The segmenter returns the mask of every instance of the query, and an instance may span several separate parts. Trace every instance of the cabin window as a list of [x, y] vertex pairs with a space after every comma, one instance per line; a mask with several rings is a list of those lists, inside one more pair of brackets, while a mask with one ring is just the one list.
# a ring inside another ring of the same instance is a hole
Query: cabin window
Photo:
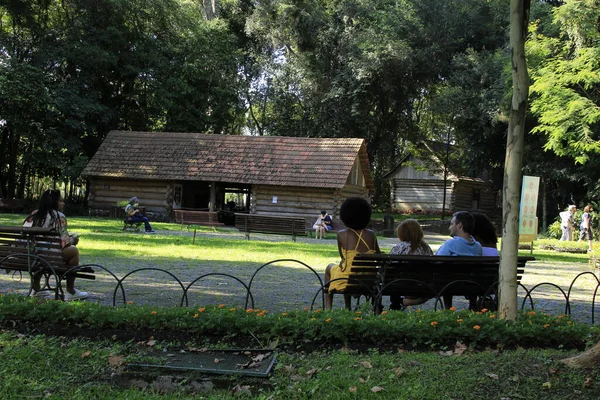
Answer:
[[480, 189], [473, 189], [472, 192], [472, 203], [471, 208], [475, 210], [481, 209], [480, 208]]
[[358, 157], [355, 160], [354, 164], [350, 173], [347, 180], [347, 184], [359, 186], [363, 187], [365, 186], [364, 177], [360, 163]]

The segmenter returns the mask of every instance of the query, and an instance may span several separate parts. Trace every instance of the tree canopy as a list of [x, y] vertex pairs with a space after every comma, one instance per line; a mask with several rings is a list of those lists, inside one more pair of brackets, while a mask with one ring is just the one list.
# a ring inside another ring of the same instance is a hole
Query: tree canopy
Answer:
[[[0, 3], [0, 196], [5, 197], [32, 196], [34, 183], [41, 177], [77, 183], [81, 171], [110, 129], [324, 137], [365, 137], [376, 185], [375, 204], [385, 208], [389, 199], [384, 175], [408, 152], [419, 152], [427, 141], [451, 142], [453, 173], [488, 177], [500, 190], [510, 106], [509, 0], [267, 0], [258, 2], [250, 0], [7, 0]], [[597, 1], [532, 2], [532, 27], [527, 47], [533, 96], [527, 126], [525, 173], [542, 176], [550, 197], [549, 208], [562, 208], [568, 202], [584, 202], [600, 194], [595, 155], [600, 149], [598, 138], [598, 56]]]

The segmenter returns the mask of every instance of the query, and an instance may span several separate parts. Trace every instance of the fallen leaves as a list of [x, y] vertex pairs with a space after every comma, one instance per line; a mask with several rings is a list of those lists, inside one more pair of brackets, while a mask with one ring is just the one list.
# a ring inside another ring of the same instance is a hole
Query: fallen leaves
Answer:
[[89, 357], [91, 355], [91, 351], [86, 351], [82, 353], [81, 356], [82, 359], [85, 358]]
[[373, 368], [371, 363], [367, 361], [360, 361], [359, 364], [363, 366], [365, 368], [369, 369]]
[[371, 388], [371, 392], [376, 393], [384, 390], [384, 388], [380, 386], [375, 386]]
[[123, 365], [124, 363], [125, 357], [123, 356], [109, 356], [108, 358], [108, 362], [109, 366], [114, 367], [118, 367]]

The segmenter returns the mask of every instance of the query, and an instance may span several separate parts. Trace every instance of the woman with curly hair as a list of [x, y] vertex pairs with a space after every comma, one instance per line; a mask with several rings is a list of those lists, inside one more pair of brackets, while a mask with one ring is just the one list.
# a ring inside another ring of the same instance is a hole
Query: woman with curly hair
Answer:
[[[333, 294], [343, 291], [347, 285], [350, 268], [354, 259], [357, 254], [367, 254], [380, 253], [380, 250], [375, 232], [366, 228], [370, 221], [372, 209], [366, 199], [358, 197], [353, 197], [345, 200], [340, 209], [340, 218], [346, 227], [338, 232], [337, 237], [338, 248], [341, 259], [340, 264], [329, 264], [325, 272], [325, 283], [328, 290], [325, 297], [325, 309], [331, 309], [333, 300]], [[351, 305], [351, 296], [345, 294], [344, 297], [346, 308], [350, 309]]]

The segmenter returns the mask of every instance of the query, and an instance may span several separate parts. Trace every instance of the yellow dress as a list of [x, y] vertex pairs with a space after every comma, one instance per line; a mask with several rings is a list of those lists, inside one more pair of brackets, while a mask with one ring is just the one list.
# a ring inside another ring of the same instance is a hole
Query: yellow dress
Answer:
[[[333, 266], [330, 271], [330, 276], [331, 282], [329, 286], [329, 292], [334, 293], [342, 291], [346, 288], [348, 281], [344, 279], [334, 281], [335, 279], [344, 278], [348, 278], [350, 273], [350, 268], [354, 259], [357, 254], [374, 254], [375, 250], [370, 248], [366, 241], [362, 237], [363, 232], [361, 229], [360, 233], [348, 228], [350, 230], [355, 233], [358, 237], [357, 243], [354, 249], [342, 249], [343, 256], [344, 256], [339, 265]], [[361, 242], [364, 243], [368, 250], [364, 252], [358, 252], [358, 247]]]

